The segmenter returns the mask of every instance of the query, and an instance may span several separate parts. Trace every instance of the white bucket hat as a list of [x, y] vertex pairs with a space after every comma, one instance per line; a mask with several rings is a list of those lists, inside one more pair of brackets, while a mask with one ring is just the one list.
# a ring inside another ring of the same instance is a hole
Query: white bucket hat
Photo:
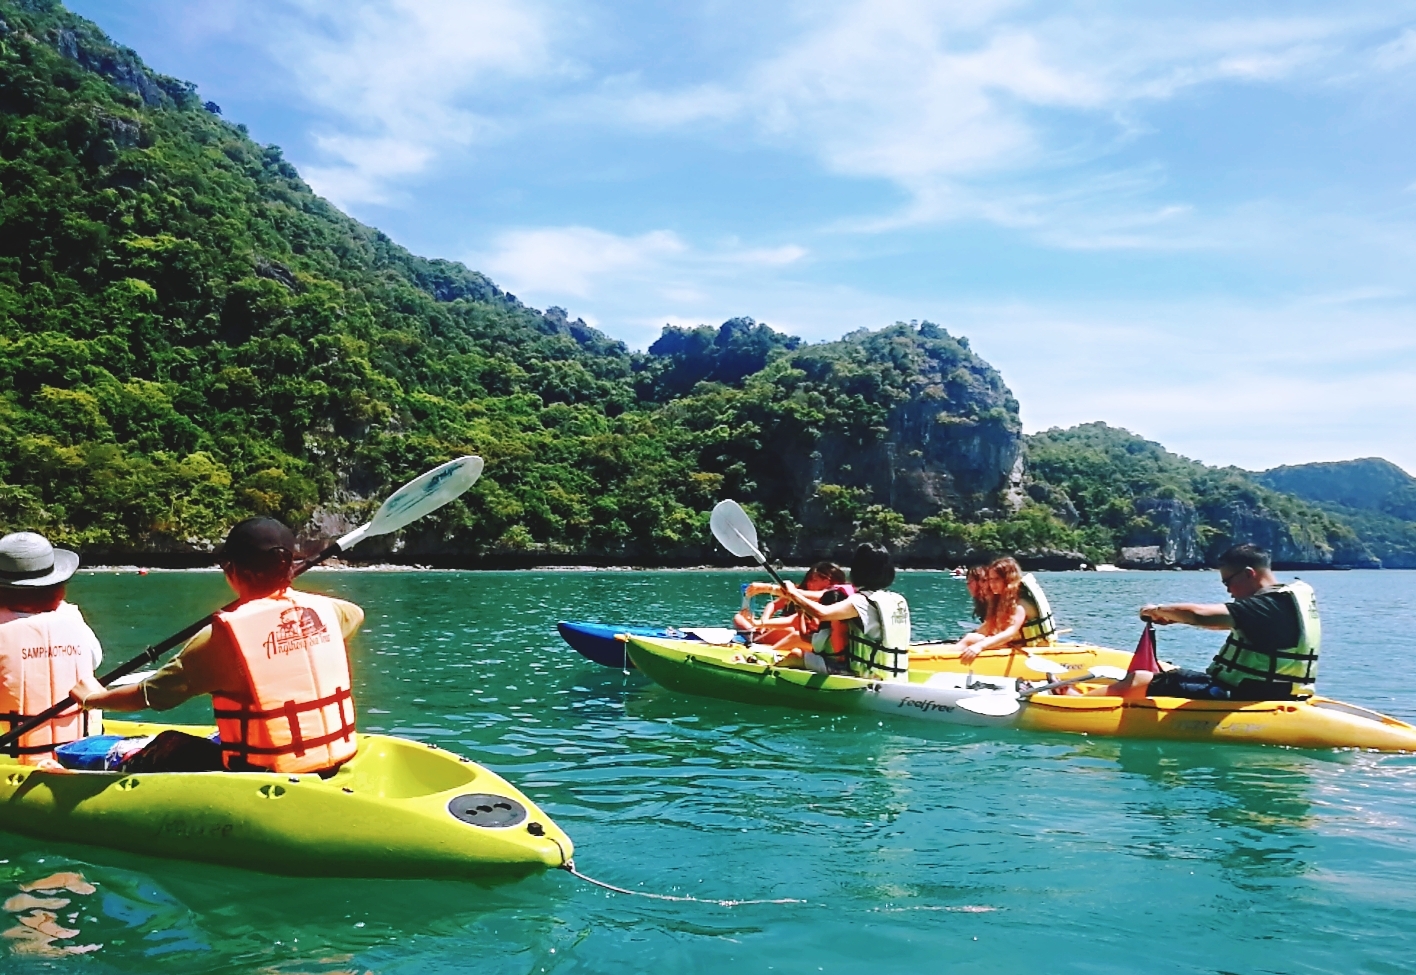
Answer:
[[78, 554], [69, 550], [57, 549], [43, 536], [33, 532], [15, 532], [0, 538], [0, 588], [43, 587], [65, 582], [75, 573], [80, 561]]

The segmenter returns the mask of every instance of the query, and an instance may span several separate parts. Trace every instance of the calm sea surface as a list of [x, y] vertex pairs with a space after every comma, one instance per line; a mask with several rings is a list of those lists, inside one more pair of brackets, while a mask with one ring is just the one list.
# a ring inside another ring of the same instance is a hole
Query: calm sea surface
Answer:
[[[0, 834], [0, 898], [54, 871], [78, 871], [97, 890], [70, 895], [56, 922], [78, 933], [57, 946], [102, 946], [82, 955], [50, 956], [9, 900], [0, 972], [188, 973], [755, 972], [1416, 972], [1416, 757], [991, 733], [759, 708], [678, 695], [584, 660], [559, 641], [557, 619], [725, 625], [749, 572], [569, 572], [480, 573], [327, 571], [306, 576], [304, 585], [363, 604], [369, 621], [352, 647], [362, 727], [434, 742], [488, 765], [529, 793], [575, 838], [580, 869], [619, 886], [713, 898], [802, 898], [807, 904], [723, 907], [611, 895], [558, 871], [509, 884], [288, 879]], [[1416, 720], [1416, 572], [1312, 573], [1324, 620], [1323, 692]], [[70, 588], [116, 663], [222, 601], [228, 591], [217, 573], [83, 573]], [[1130, 649], [1140, 633], [1134, 610], [1145, 601], [1222, 600], [1216, 573], [1042, 574], [1060, 621], [1078, 638]], [[937, 573], [905, 573], [898, 588], [910, 598], [920, 637], [954, 636], [969, 607], [963, 585]], [[1201, 666], [1218, 646], [1217, 636], [1171, 627], [1160, 631], [1162, 657]], [[209, 722], [209, 704], [191, 701], [176, 718]]]

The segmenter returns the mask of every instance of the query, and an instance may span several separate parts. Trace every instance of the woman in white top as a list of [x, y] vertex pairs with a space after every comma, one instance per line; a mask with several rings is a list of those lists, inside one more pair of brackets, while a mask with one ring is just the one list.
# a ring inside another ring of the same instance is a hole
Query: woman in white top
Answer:
[[833, 652], [828, 644], [804, 655], [805, 668], [822, 673], [847, 673], [879, 679], [904, 679], [907, 672], [910, 625], [908, 604], [901, 595], [888, 591], [895, 579], [896, 572], [887, 549], [867, 542], [858, 547], [851, 562], [850, 581], [856, 591], [844, 600], [830, 604], [822, 603], [815, 594], [786, 583], [787, 595], [822, 622], [852, 621], [849, 644], [844, 652]]

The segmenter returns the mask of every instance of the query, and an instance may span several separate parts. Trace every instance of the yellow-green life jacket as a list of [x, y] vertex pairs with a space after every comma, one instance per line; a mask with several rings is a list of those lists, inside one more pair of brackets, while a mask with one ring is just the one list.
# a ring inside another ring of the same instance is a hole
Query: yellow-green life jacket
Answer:
[[1030, 601], [1029, 612], [1034, 606], [1037, 611], [1036, 615], [1025, 619], [1020, 633], [1023, 647], [1054, 645], [1057, 629], [1049, 603], [1040, 585], [1032, 573], [1027, 573], [1020, 578], [1020, 595]]
[[1251, 646], [1239, 629], [1232, 630], [1222, 649], [1207, 669], [1218, 682], [1236, 688], [1243, 680], [1255, 680], [1268, 683], [1292, 683], [1295, 689], [1311, 690], [1317, 678], [1321, 631], [1315, 595], [1311, 587], [1296, 579], [1293, 583], [1281, 584], [1265, 589], [1264, 593], [1287, 592], [1293, 596], [1297, 604], [1300, 636], [1297, 646], [1271, 651], [1259, 650]]
[[860, 592], [877, 612], [882, 622], [882, 638], [879, 642], [866, 637], [864, 630], [866, 620], [859, 618], [850, 621], [847, 652], [852, 674], [876, 680], [907, 680], [911, 631], [909, 607], [903, 596], [889, 591], [872, 592]]

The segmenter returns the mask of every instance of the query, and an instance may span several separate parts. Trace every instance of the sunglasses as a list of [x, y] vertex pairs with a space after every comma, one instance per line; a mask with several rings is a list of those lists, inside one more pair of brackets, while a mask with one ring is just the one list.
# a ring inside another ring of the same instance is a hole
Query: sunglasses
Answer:
[[1233, 572], [1226, 576], [1221, 573], [1221, 582], [1223, 586], [1227, 588], [1238, 578], [1253, 570], [1246, 567]]

